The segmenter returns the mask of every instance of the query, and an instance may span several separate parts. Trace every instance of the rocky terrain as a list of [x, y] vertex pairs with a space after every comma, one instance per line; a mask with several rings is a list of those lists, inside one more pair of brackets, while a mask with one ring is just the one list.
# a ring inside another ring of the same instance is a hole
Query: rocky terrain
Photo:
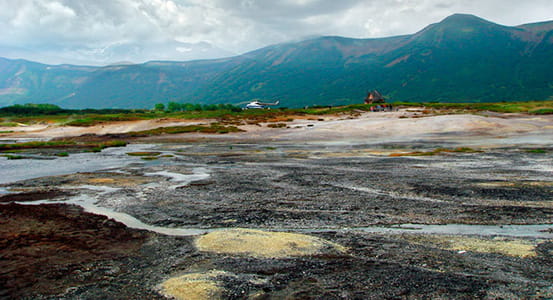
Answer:
[[[408, 119], [421, 125], [409, 135], [402, 131], [383, 137], [338, 137], [337, 127], [358, 131], [354, 125], [375, 124], [376, 119], [338, 120], [311, 123], [305, 120], [267, 135], [255, 131], [220, 137], [175, 141], [110, 150], [84, 156], [72, 155], [51, 160], [67, 166], [65, 173], [38, 177], [25, 170], [17, 181], [6, 181], [0, 188], [0, 236], [0, 296], [7, 299], [162, 299], [170, 296], [179, 299], [435, 299], [553, 298], [553, 223], [553, 158], [553, 144], [533, 137], [548, 131], [551, 122], [522, 116], [512, 123], [502, 118], [487, 118], [488, 125], [468, 116], [463, 132], [460, 124], [433, 130], [430, 119]], [[69, 168], [78, 159], [93, 166], [95, 157], [111, 163], [98, 169]], [[486, 131], [483, 127], [500, 123], [506, 126]], [[1, 160], [7, 172], [16, 162]], [[156, 137], [141, 142], [162, 141]], [[477, 130], [467, 125], [479, 123]], [[462, 119], [451, 115], [449, 120]]]

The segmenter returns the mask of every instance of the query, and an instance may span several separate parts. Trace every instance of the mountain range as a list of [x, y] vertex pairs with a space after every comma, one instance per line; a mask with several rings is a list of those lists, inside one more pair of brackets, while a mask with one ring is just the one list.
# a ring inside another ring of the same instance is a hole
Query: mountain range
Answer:
[[369, 90], [378, 89], [389, 101], [462, 102], [485, 102], [543, 100], [553, 99], [553, 21], [510, 27], [499, 25], [472, 15], [455, 14], [412, 35], [373, 39], [356, 39], [340, 37], [321, 37], [298, 42], [273, 45], [241, 55], [222, 59], [177, 62], [173, 61], [154, 61], [141, 64], [126, 64], [98, 67], [67, 65], [46, 65], [29, 61], [0, 58], [0, 106], [22, 103], [49, 103], [68, 108], [151, 108], [156, 103], [172, 101], [198, 103], [226, 103], [239, 104], [253, 99], [280, 100], [281, 106], [296, 107], [311, 105], [331, 105], [361, 103]]

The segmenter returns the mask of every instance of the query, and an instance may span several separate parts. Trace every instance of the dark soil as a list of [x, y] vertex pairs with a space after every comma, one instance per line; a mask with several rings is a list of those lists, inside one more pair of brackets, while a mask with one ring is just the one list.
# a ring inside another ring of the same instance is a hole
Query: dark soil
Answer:
[[[500, 149], [483, 153], [459, 153], [418, 158], [370, 155], [348, 156], [351, 151], [364, 150], [358, 146], [260, 145], [206, 143], [202, 144], [161, 146], [159, 151], [173, 151], [175, 157], [155, 164], [136, 164], [116, 170], [32, 179], [8, 185], [31, 190], [25, 193], [1, 196], [3, 202], [70, 197], [59, 185], [79, 186], [89, 178], [115, 179], [110, 185], [121, 188], [107, 193], [83, 188], [81, 192], [97, 198], [99, 205], [130, 214], [149, 224], [168, 227], [218, 228], [239, 227], [306, 232], [347, 247], [349, 251], [342, 255], [322, 255], [281, 259], [267, 259], [198, 252], [193, 245], [193, 237], [173, 237], [131, 229], [104, 217], [85, 213], [77, 206], [57, 204], [34, 206], [12, 204], [0, 205], [0, 298], [57, 299], [162, 299], [158, 286], [170, 277], [214, 270], [226, 271], [229, 275], [219, 277], [226, 299], [476, 299], [553, 298], [553, 241], [527, 238], [536, 245], [536, 256], [523, 258], [491, 253], [444, 250], [434, 245], [417, 244], [405, 234], [378, 234], [336, 230], [317, 233], [320, 228], [360, 227], [375, 224], [419, 223], [430, 224], [531, 224], [552, 223], [553, 207], [548, 204], [553, 194], [553, 177], [543, 166], [551, 163], [547, 158], [509, 149]], [[189, 174], [197, 167], [205, 168], [211, 177], [179, 185], [168, 177], [145, 175], [162, 171]]]
[[0, 196], [0, 203], [17, 202], [30, 202], [34, 201], [52, 199], [60, 197], [67, 197], [72, 195], [72, 193], [56, 189], [49, 189], [45, 190], [38, 190], [27, 192], [11, 194], [4, 195]]

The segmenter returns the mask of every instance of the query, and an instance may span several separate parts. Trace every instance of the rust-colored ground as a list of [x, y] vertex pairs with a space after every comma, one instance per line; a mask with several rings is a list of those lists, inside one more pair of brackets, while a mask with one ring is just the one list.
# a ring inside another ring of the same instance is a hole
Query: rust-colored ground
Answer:
[[129, 229], [123, 225], [105, 217], [86, 213], [76, 206], [59, 204], [45, 205], [27, 205], [9, 204], [0, 206], [0, 298], [18, 298], [38, 294], [55, 294], [63, 292], [69, 287], [85, 285], [99, 278], [78, 276], [82, 269], [97, 268], [102, 261], [109, 261], [138, 255], [138, 251], [149, 235], [145, 232]]

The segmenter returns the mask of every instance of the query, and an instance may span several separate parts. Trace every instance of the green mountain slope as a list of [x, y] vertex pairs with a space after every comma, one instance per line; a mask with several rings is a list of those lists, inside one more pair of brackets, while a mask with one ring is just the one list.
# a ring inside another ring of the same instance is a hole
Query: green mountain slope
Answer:
[[548, 38], [553, 32], [539, 33], [523, 28], [500, 26], [470, 15], [454, 15], [437, 24], [430, 25], [416, 35], [374, 40], [357, 40], [329, 37], [298, 43], [266, 48], [249, 54], [253, 63], [238, 66], [234, 69], [220, 75], [211, 85], [208, 94], [201, 90], [196, 95], [198, 100], [212, 98], [216, 101], [220, 99], [231, 99], [235, 101], [254, 98], [278, 98], [291, 106], [300, 106], [304, 104], [330, 104], [359, 102], [367, 91], [374, 88], [381, 90], [390, 100], [405, 101], [440, 101], [445, 102], [472, 101], [504, 101], [546, 99], [553, 96], [553, 74], [547, 70], [552, 68], [553, 44]]
[[138, 65], [109, 66], [101, 68], [70, 66], [49, 66], [18, 60], [0, 59], [0, 106], [16, 103], [35, 102], [52, 103], [71, 108], [93, 107], [150, 108], [154, 103], [170, 101], [209, 103], [242, 103], [255, 98], [281, 101], [282, 106], [295, 107], [310, 105], [333, 105], [361, 102], [368, 90], [378, 89], [391, 101], [489, 102], [494, 101], [544, 100], [553, 97], [553, 36], [553, 22], [548, 22], [509, 27], [498, 25], [471, 15], [453, 15], [412, 35], [378, 39], [352, 39], [340, 37], [323, 37], [300, 42], [270, 46], [239, 56], [227, 59], [183, 62], [154, 62]]

